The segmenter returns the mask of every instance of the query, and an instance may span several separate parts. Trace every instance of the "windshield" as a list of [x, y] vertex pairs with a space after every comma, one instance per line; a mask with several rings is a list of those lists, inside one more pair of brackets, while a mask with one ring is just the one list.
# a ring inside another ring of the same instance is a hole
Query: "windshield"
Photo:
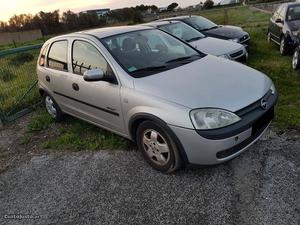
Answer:
[[300, 5], [296, 6], [293, 6], [288, 8], [287, 16], [287, 20], [289, 21], [296, 20], [300, 20]]
[[186, 19], [183, 21], [200, 31], [203, 30], [209, 30], [218, 27], [218, 25], [207, 19], [200, 16], [194, 16]]
[[105, 38], [102, 39], [102, 42], [112, 55], [129, 74], [134, 77], [143, 77], [174, 68], [201, 58], [205, 54], [202, 54], [170, 35], [160, 30], [154, 29], [148, 29], [146, 30], [142, 30], [126, 33]]
[[181, 22], [176, 22], [178, 23], [171, 23], [164, 25], [160, 26], [159, 28], [179, 38], [188, 42], [190, 42], [198, 40], [205, 37], [205, 36], [198, 31], [188, 25], [185, 24]]

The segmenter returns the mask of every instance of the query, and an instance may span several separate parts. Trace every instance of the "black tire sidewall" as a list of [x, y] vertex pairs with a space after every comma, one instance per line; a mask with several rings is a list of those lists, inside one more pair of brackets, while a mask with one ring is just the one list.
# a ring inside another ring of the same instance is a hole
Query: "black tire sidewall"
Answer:
[[[151, 121], [146, 121], [139, 125], [139, 126], [137, 130], [137, 143], [139, 150], [143, 152], [142, 153], [145, 159], [153, 168], [162, 172], [169, 173], [173, 172], [179, 168], [178, 164], [178, 160], [180, 160], [181, 161], [176, 144], [175, 143], [172, 139], [170, 134], [168, 133], [166, 125], [159, 124]], [[149, 157], [145, 151], [143, 145], [143, 135], [145, 130], [147, 130], [148, 129], [152, 129], [158, 132], [166, 141], [169, 147], [170, 151], [170, 159], [168, 163], [166, 165], [162, 166], [155, 164]]]

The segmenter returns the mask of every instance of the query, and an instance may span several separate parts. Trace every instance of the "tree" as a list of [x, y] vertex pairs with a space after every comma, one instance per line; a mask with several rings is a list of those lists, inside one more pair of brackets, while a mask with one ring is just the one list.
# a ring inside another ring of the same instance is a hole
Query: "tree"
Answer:
[[211, 0], [206, 0], [203, 5], [203, 9], [209, 9], [213, 8], [214, 4], [215, 3]]
[[78, 18], [77, 14], [73, 13], [73, 12], [69, 10], [67, 11], [62, 14], [62, 16], [61, 20], [64, 25], [64, 27], [68, 30], [73, 30], [77, 28], [78, 26]]
[[175, 3], [170, 4], [167, 8], [167, 11], [173, 11], [177, 6], [178, 8], [178, 4], [174, 2]]

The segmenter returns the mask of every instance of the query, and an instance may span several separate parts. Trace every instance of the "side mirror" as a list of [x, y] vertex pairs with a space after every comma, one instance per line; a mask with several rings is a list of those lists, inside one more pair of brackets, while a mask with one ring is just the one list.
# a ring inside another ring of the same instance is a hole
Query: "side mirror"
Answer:
[[275, 23], [282, 23], [283, 25], [283, 21], [279, 18], [278, 17], [275, 21]]
[[83, 78], [84, 80], [89, 82], [94, 81], [98, 81], [103, 80], [104, 77], [104, 73], [102, 69], [90, 69], [92, 70], [88, 70], [83, 74]]

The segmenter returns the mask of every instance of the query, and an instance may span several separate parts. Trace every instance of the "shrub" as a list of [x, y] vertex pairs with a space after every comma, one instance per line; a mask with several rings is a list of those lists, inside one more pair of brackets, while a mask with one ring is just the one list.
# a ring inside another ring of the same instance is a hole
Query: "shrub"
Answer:
[[24, 53], [20, 53], [13, 57], [11, 59], [10, 63], [14, 65], [21, 65], [27, 62], [29, 62], [33, 60], [34, 60], [34, 55], [30, 53], [26, 52], [22, 52]]
[[13, 73], [12, 72], [12, 71], [6, 68], [0, 68], [0, 80], [4, 81], [5, 82], [13, 80], [15, 78], [15, 74]]

